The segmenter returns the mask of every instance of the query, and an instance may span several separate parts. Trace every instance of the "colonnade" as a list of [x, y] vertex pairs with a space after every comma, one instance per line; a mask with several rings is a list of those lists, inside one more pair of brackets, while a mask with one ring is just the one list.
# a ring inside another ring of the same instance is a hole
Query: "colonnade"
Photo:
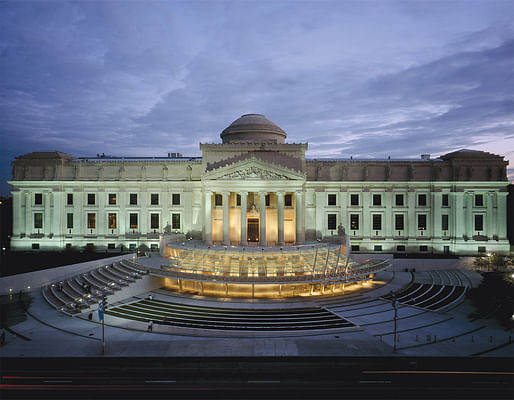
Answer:
[[[219, 193], [222, 197], [222, 245], [230, 245], [229, 232], [229, 200], [231, 192], [240, 195], [240, 219], [241, 223], [239, 244], [242, 246], [248, 245], [248, 196], [251, 192], [245, 191], [234, 192], [226, 191], [217, 192], [208, 190], [204, 192], [204, 237], [206, 244], [211, 245], [213, 242], [212, 222], [213, 196]], [[285, 191], [270, 192], [266, 191], [253, 192], [253, 193], [258, 193], [259, 203], [258, 211], [259, 215], [259, 246], [267, 246], [266, 223], [267, 214], [266, 195], [275, 195], [277, 200], [277, 221], [278, 239], [277, 243], [280, 247], [285, 244], [285, 232], [284, 228], [285, 220]], [[294, 195], [295, 221], [296, 230], [295, 235], [295, 241], [297, 244], [305, 242], [305, 217], [303, 203], [303, 191], [296, 191], [291, 193]]]

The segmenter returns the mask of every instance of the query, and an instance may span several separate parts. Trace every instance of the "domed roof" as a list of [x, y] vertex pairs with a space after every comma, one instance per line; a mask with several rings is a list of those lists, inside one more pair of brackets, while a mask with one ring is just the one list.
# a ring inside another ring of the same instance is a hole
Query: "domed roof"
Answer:
[[284, 143], [286, 138], [286, 133], [274, 123], [261, 114], [245, 114], [230, 124], [220, 135], [223, 143], [230, 143], [236, 141], [263, 142], [269, 142]]

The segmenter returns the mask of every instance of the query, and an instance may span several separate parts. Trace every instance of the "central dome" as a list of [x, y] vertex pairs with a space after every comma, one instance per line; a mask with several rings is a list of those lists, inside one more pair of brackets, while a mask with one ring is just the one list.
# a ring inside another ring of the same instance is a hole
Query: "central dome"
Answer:
[[225, 129], [223, 131], [220, 136], [223, 143], [229, 143], [237, 141], [260, 142], [268, 142], [283, 143], [285, 142], [286, 134], [281, 128], [261, 114], [245, 114], [236, 120]]

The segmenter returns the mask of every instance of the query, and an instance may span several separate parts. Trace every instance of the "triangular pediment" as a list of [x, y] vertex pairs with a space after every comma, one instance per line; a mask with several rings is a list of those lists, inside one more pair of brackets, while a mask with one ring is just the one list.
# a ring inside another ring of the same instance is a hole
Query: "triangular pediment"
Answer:
[[209, 171], [205, 172], [203, 176], [203, 180], [266, 180], [302, 180], [306, 177], [298, 171], [284, 167], [258, 159], [254, 157], [250, 157], [250, 158], [225, 166]]

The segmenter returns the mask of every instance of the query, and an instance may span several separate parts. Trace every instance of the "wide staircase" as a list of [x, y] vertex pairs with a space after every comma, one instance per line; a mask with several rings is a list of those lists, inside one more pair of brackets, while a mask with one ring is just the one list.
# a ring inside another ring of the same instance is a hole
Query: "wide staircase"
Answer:
[[42, 294], [46, 301], [54, 308], [68, 315], [75, 315], [80, 313], [91, 306], [100, 302], [104, 296], [111, 295], [135, 282], [148, 272], [129, 260], [123, 260], [72, 277], [67, 279], [55, 282], [42, 288]]
[[246, 309], [211, 307], [167, 302], [167, 301], [143, 299], [127, 304], [123, 304], [109, 308], [105, 314], [117, 317], [147, 323], [151, 320], [155, 324], [189, 328], [216, 330], [257, 331], [286, 331], [335, 329], [354, 327], [353, 323], [321, 307], [292, 308], [279, 310], [275, 309]]

